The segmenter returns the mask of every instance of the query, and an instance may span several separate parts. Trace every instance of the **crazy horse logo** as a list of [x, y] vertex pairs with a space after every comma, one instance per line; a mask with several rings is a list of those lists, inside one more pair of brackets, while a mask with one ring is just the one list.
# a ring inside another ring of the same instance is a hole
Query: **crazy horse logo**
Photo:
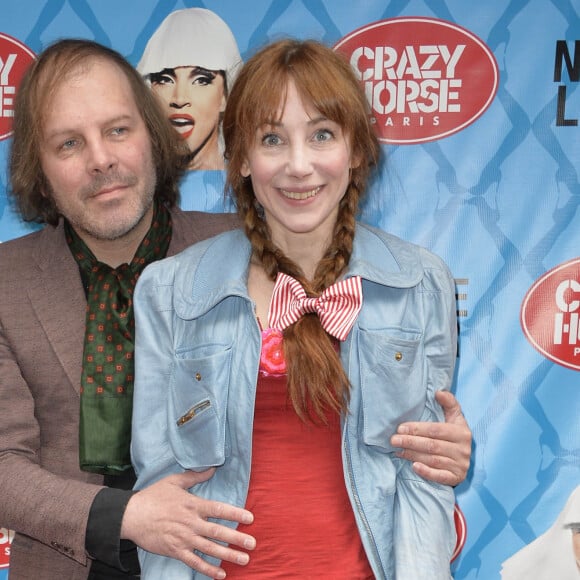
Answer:
[[18, 86], [26, 70], [35, 58], [35, 54], [31, 50], [18, 40], [0, 32], [0, 140], [8, 139], [11, 135], [14, 101]]
[[455, 134], [476, 121], [490, 105], [498, 89], [499, 70], [493, 54], [482, 41], [466, 29], [442, 20], [418, 17], [388, 19], [371, 23], [349, 34], [335, 45], [336, 50], [346, 55], [364, 87], [372, 112], [379, 140], [385, 143], [408, 144], [432, 141]]
[[552, 268], [536, 281], [528, 291], [522, 303], [520, 318], [522, 329], [529, 342], [543, 355], [550, 360], [565, 367], [580, 371], [580, 257]]

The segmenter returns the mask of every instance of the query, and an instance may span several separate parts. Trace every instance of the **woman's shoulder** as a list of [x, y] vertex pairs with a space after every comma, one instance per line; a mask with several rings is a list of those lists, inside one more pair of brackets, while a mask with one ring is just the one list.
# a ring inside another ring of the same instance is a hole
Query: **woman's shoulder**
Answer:
[[448, 287], [452, 278], [450, 271], [445, 262], [437, 255], [426, 248], [398, 237], [378, 228], [364, 224], [358, 224], [355, 239], [355, 243], [351, 263], [353, 268], [364, 277], [385, 285], [401, 287], [411, 287], [419, 285], [435, 288]]
[[146, 275], [149, 279], [154, 278], [167, 281], [172, 278], [179, 272], [183, 273], [196, 271], [200, 268], [207, 270], [221, 270], [228, 262], [235, 261], [240, 256], [244, 256], [248, 252], [242, 252], [246, 245], [246, 238], [242, 230], [231, 230], [213, 236], [193, 244], [173, 255], [157, 261], [146, 267], [141, 277]]
[[209, 269], [217, 268], [222, 269], [224, 265], [238, 260], [247, 256], [249, 249], [249, 243], [245, 234], [241, 229], [233, 229], [210, 237], [194, 244], [174, 256], [177, 262], [181, 265], [199, 265]]
[[192, 318], [206, 311], [229, 294], [245, 295], [245, 284], [251, 251], [251, 247], [244, 233], [240, 230], [231, 230], [195, 244], [175, 255], [153, 263], [147, 266], [139, 279], [136, 290], [136, 298], [156, 305], [159, 309], [171, 306], [180, 316]]
[[380, 255], [387, 251], [401, 267], [410, 266], [419, 266], [423, 269], [427, 269], [436, 268], [446, 270], [447, 266], [441, 257], [432, 251], [422, 246], [404, 239], [373, 226], [367, 224], [359, 223], [357, 226], [357, 235], [359, 242], [367, 251], [376, 252]]

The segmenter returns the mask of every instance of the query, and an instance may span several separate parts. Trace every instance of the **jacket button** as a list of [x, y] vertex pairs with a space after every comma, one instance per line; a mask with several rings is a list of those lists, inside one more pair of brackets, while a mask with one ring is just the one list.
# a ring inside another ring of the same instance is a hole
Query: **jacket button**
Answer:
[[396, 352], [394, 357], [396, 361], [401, 361], [403, 357], [402, 353], [400, 352]]
[[197, 381], [201, 381], [202, 376], [201, 375], [199, 372], [195, 374], [195, 378]]

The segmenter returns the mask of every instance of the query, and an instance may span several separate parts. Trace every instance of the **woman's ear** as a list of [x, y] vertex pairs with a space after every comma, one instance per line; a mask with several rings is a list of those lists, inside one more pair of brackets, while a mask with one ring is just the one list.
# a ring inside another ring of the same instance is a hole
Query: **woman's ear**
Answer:
[[249, 177], [251, 173], [249, 165], [246, 159], [242, 163], [240, 170], [240, 174], [245, 178]]
[[354, 154], [351, 156], [350, 165], [350, 169], [355, 169], [359, 167], [361, 163], [361, 155], [359, 154]]

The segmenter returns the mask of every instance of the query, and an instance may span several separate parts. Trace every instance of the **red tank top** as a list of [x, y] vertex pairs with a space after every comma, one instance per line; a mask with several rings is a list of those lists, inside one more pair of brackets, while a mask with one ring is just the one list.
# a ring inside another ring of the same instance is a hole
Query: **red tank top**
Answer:
[[327, 578], [350, 580], [365, 580], [374, 578], [362, 545], [345, 485], [342, 465], [340, 417], [334, 413], [328, 417], [328, 425], [316, 425], [302, 422], [287, 399], [286, 376], [267, 374], [261, 364], [256, 397], [253, 437], [253, 449], [249, 490], [246, 506], [254, 515], [254, 524], [240, 525], [238, 529], [254, 536], [257, 542], [257, 548], [250, 553], [250, 563], [244, 567], [222, 561], [228, 580], [244, 578], [254, 580]]

